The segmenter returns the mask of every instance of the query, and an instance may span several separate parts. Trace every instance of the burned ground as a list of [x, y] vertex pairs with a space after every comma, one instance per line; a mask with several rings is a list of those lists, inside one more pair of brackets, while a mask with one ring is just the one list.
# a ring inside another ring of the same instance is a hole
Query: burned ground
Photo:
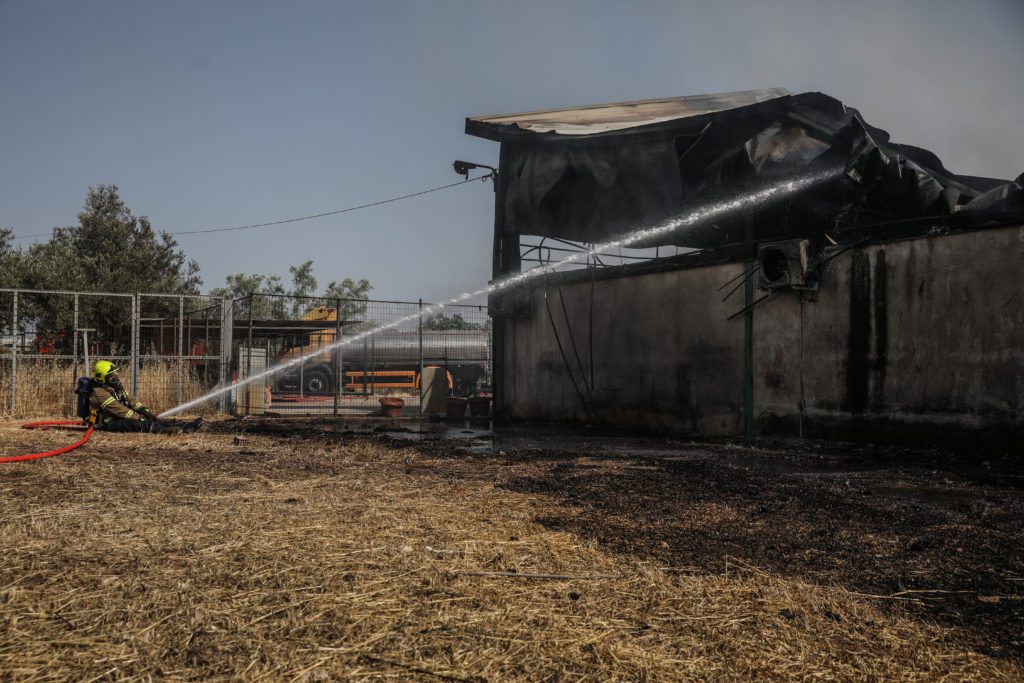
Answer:
[[[851, 472], [844, 452], [749, 449], [727, 445], [532, 437], [489, 443], [347, 434], [343, 425], [245, 421], [221, 423], [205, 434], [177, 437], [100, 434], [77, 454], [0, 468], [2, 552], [0, 567], [0, 678], [15, 680], [170, 678], [199, 679], [648, 680], [814, 676], [848, 679], [1019, 679], [1024, 673], [1015, 644], [1020, 512], [1009, 474], [980, 482], [944, 473], [952, 464], [909, 453], [898, 470], [891, 461], [866, 462]], [[66, 443], [67, 434], [22, 432], [9, 423], [1, 430], [9, 452]], [[965, 590], [949, 594], [904, 591]], [[919, 496], [925, 486], [944, 492]]]
[[690, 444], [671, 454], [620, 456], [603, 452], [585, 458], [569, 457], [564, 451], [523, 453], [539, 471], [504, 482], [509, 490], [548, 497], [560, 502], [549, 515], [537, 518], [545, 526], [596, 539], [602, 546], [699, 572], [722, 571], [732, 558], [775, 573], [897, 601], [904, 612], [956, 628], [972, 645], [992, 654], [1024, 657], [1024, 555], [1024, 507], [1021, 500], [1024, 477], [1016, 474], [1011, 461], [960, 454], [850, 446], [849, 450], [793, 448], [743, 448]]

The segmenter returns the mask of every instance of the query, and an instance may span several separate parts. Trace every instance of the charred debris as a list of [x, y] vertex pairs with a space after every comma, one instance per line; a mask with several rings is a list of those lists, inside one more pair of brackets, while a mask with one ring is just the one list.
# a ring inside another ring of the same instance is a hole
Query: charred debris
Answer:
[[[805, 243], [783, 245], [768, 257], [778, 265], [803, 255], [805, 268], [851, 246], [917, 236], [1016, 224], [1024, 221], [1024, 174], [1010, 180], [954, 174], [929, 150], [892, 141], [886, 131], [868, 124], [856, 109], [820, 92], [795, 94], [776, 88], [475, 118], [466, 120], [466, 133], [502, 142], [495, 230], [495, 276], [518, 269], [519, 237], [529, 235], [582, 244], [599, 243], [674, 215], [692, 205], [750, 193], [775, 180], [839, 167], [833, 177], [780, 202], [751, 207], [737, 215], [684, 232], [660, 235], [639, 247], [674, 246], [700, 250], [679, 258], [685, 261], [746, 259], [760, 252], [763, 267], [767, 243], [805, 239]], [[771, 284], [770, 278], [762, 277], [762, 286]]]

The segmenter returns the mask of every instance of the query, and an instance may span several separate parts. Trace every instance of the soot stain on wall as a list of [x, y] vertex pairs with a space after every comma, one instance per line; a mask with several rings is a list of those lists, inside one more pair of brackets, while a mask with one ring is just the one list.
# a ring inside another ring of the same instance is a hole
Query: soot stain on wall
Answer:
[[880, 248], [876, 255], [874, 274], [874, 321], [875, 343], [875, 362], [873, 396], [873, 404], [876, 408], [884, 405], [888, 347], [888, 298], [887, 279], [888, 271], [885, 250]]
[[870, 337], [871, 333], [871, 280], [869, 256], [861, 251], [853, 254], [850, 281], [850, 300], [848, 346], [846, 374], [846, 409], [852, 413], [863, 413], [868, 406]]

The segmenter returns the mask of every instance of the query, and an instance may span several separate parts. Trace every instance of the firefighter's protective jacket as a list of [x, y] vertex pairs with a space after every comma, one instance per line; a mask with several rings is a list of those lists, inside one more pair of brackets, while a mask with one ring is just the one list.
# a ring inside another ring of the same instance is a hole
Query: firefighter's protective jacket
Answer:
[[133, 419], [142, 420], [146, 418], [142, 411], [146, 411], [146, 406], [130, 397], [126, 391], [118, 391], [104, 384], [94, 383], [90, 396], [90, 406], [97, 416], [96, 423], [101, 424], [104, 420], [119, 419]]

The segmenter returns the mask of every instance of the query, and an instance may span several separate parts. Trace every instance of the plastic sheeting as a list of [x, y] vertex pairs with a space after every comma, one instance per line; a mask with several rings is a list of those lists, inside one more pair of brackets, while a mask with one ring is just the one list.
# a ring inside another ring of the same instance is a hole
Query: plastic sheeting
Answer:
[[705, 247], [744, 241], [750, 233], [757, 240], [802, 236], [851, 227], [957, 214], [957, 224], [1001, 222], [1024, 216], [1024, 175], [1012, 181], [952, 174], [930, 151], [891, 142], [886, 131], [868, 125], [856, 110], [822, 93], [803, 93], [710, 113], [592, 135], [566, 135], [527, 132], [512, 125], [492, 131], [503, 143], [504, 231], [590, 243], [599, 242], [676, 215], [694, 205], [756, 191], [768, 181], [827, 168], [839, 168], [833, 179], [775, 204], [753, 207], [703, 230], [665, 236], [644, 246], [669, 245]]

